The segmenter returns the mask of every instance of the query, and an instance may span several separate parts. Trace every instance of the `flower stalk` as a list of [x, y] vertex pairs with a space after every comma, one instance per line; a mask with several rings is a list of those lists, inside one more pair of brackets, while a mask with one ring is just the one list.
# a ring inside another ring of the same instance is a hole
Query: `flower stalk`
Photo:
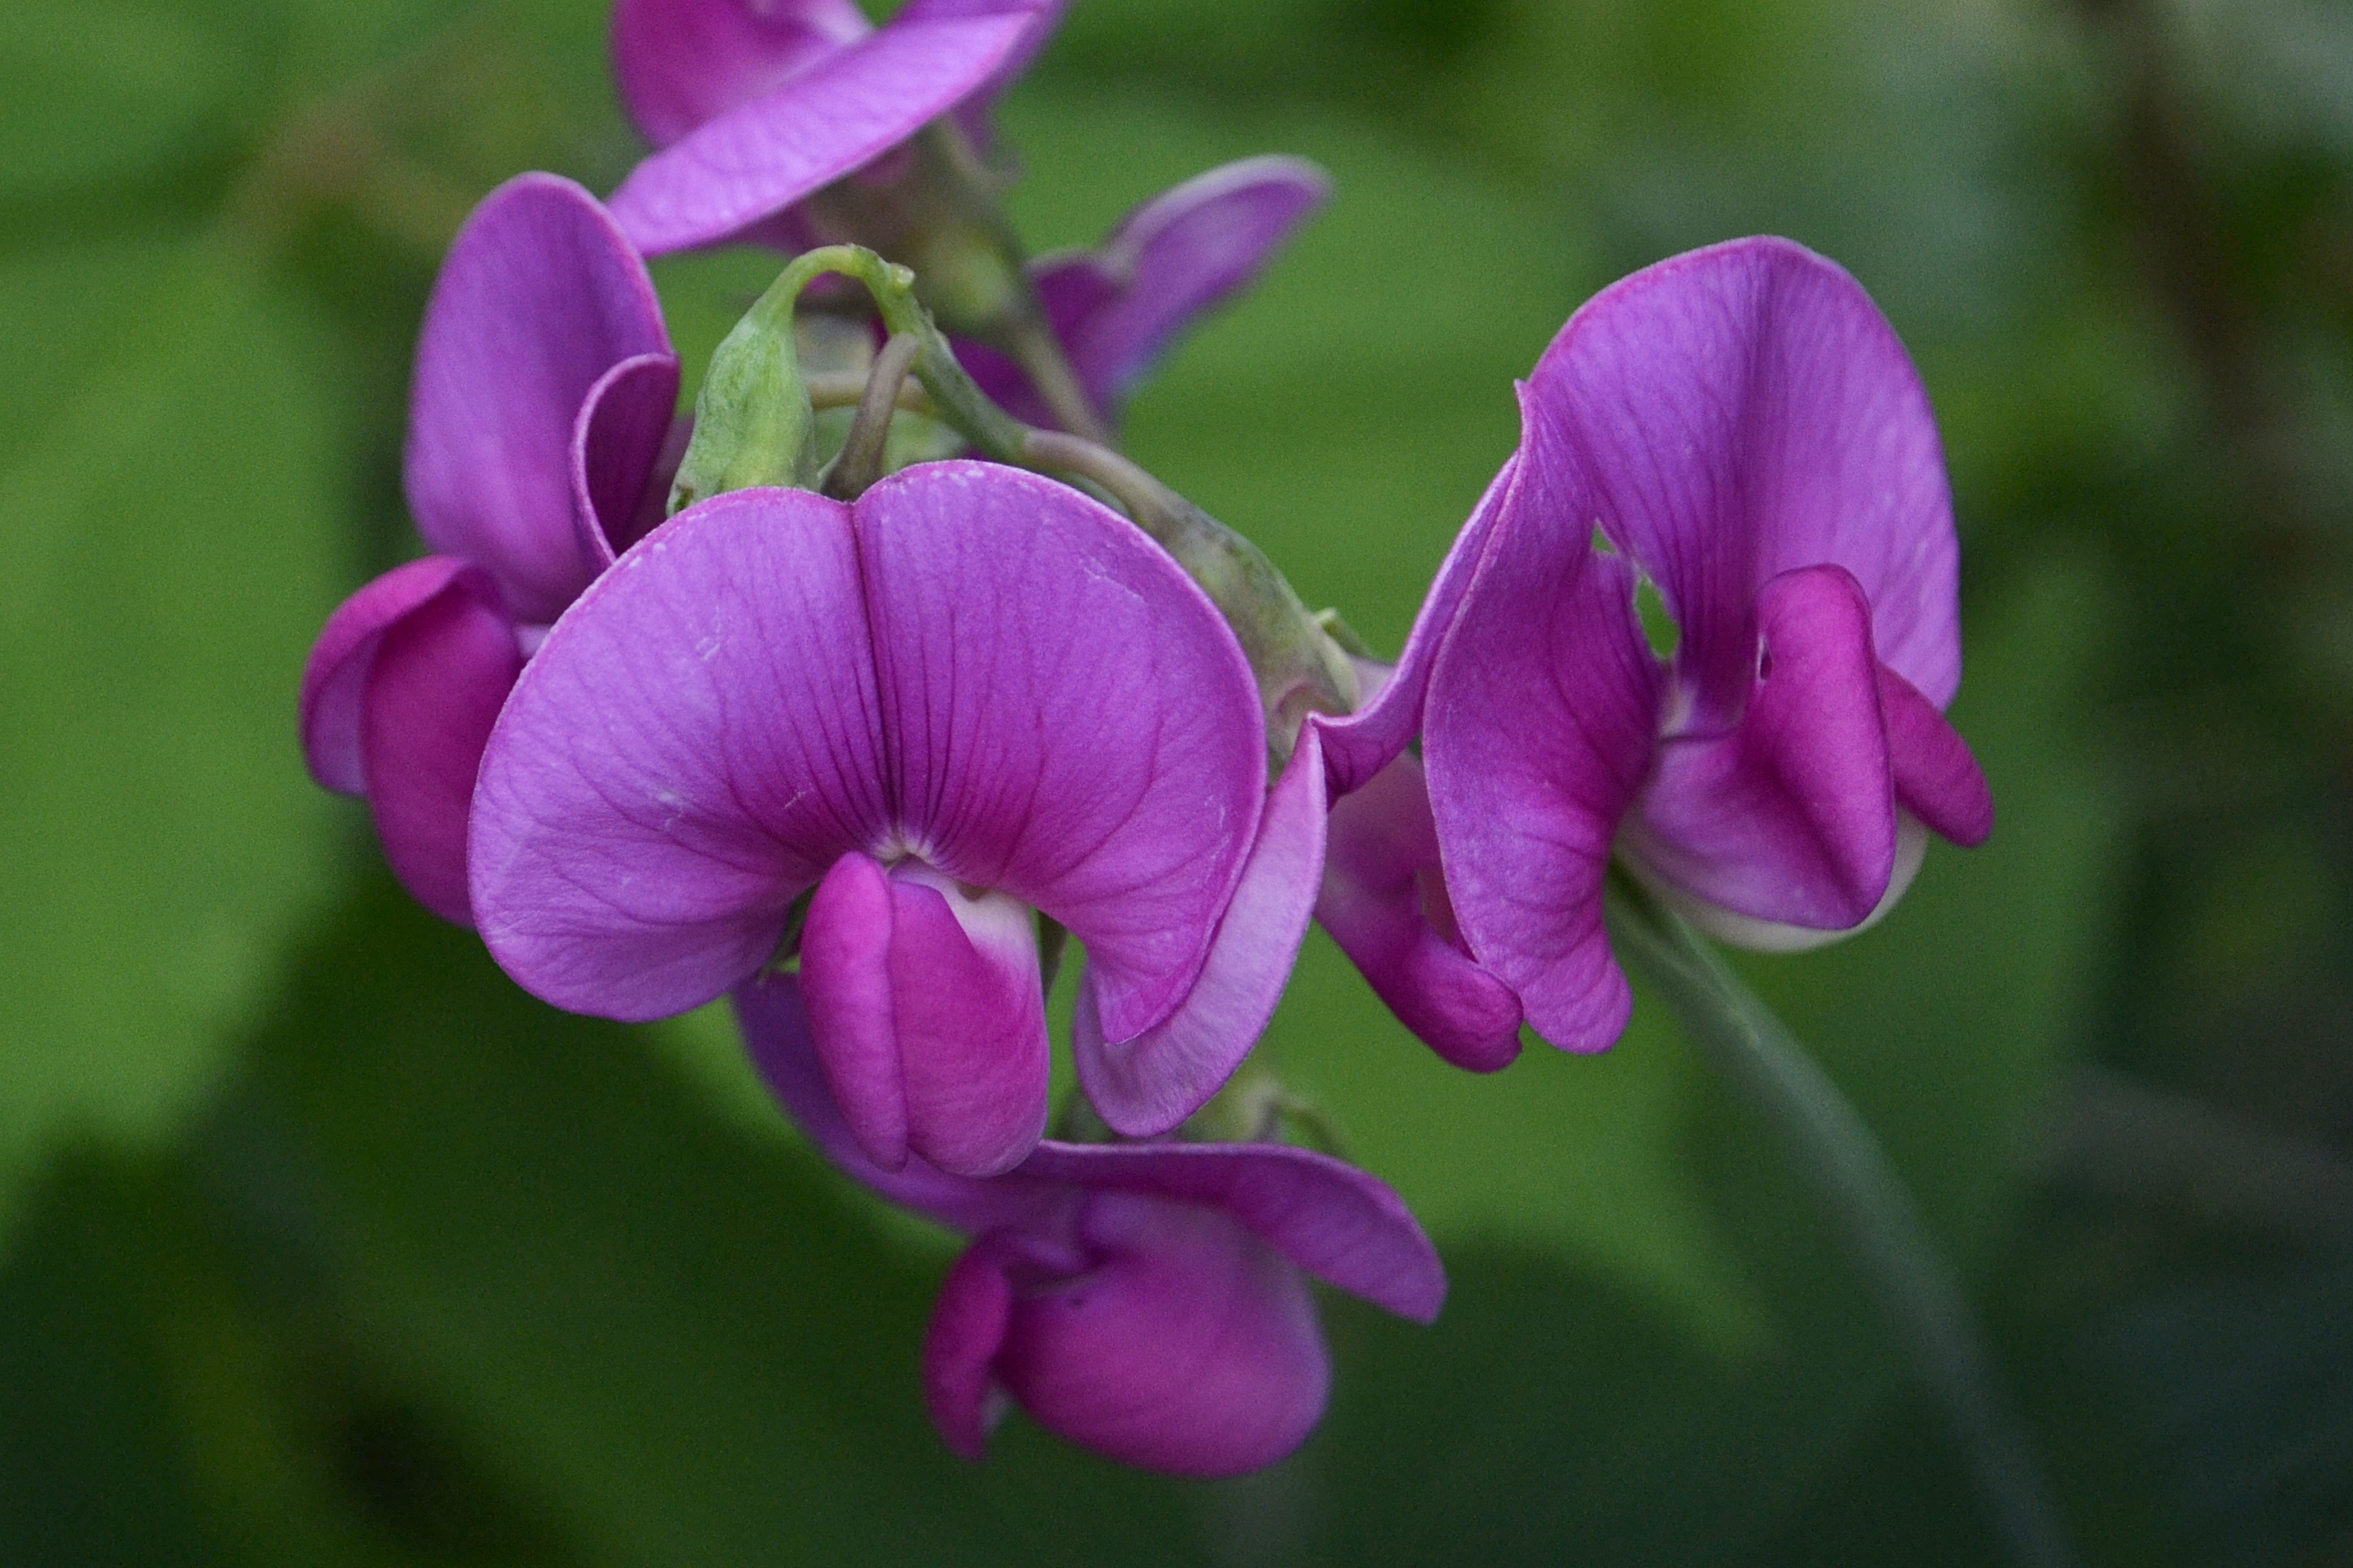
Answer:
[[1108, 493], [1145, 533], [1169, 552], [1216, 604], [1238, 637], [1258, 679], [1269, 718], [1271, 744], [1279, 762], [1289, 758], [1300, 722], [1311, 710], [1340, 715], [1354, 710], [1359, 696], [1354, 669], [1318, 616], [1308, 610], [1272, 563], [1252, 542], [1214, 519], [1131, 460], [1100, 444], [1059, 432], [1029, 429], [1021, 440], [1018, 460], [1040, 471], [1086, 479]]
[[1605, 909], [1613, 945], [1648, 976], [1693, 1041], [1752, 1113], [1764, 1122], [1822, 1200], [1844, 1246], [1926, 1386], [1938, 1405], [1989, 1504], [2011, 1556], [2026, 1568], [2068, 1568], [2076, 1559], [2026, 1436], [1993, 1372], [1991, 1356], [1956, 1271], [1931, 1237], [1903, 1183], [1858, 1111], [1775, 1015], [1691, 928], [1624, 873], [1613, 870]]
[[839, 500], [854, 500], [884, 475], [891, 423], [921, 345], [918, 340], [908, 334], [894, 334], [877, 354], [848, 435], [824, 478], [824, 493]]

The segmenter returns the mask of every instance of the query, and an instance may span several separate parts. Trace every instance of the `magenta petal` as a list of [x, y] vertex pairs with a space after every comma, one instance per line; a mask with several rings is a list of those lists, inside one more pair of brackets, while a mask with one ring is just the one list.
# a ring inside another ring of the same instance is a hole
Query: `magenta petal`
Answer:
[[944, 1444], [963, 1458], [976, 1461], [984, 1458], [992, 1413], [993, 1362], [1007, 1335], [1015, 1306], [1012, 1284], [986, 1247], [976, 1247], [963, 1253], [944, 1280], [923, 1348], [923, 1373], [927, 1410]]
[[1056, 30], [1070, 0], [910, 0], [895, 16], [893, 24], [983, 16], [1023, 11], [1029, 18], [1025, 29], [991, 74], [958, 108], [958, 119], [976, 147], [986, 150], [990, 140], [987, 116], [994, 100], [1028, 68]]
[[1074, 1017], [1073, 1046], [1079, 1077], [1089, 1099], [1114, 1131], [1129, 1136], [1154, 1137], [1178, 1125], [1213, 1096], [1249, 1054], [1279, 1003], [1311, 916], [1322, 872], [1324, 848], [1325, 792], [1319, 741], [1312, 725], [1305, 728], [1261, 817], [1259, 836], [1196, 983], [1177, 1010], [1159, 1025], [1127, 1041], [1104, 1040], [1090, 969]]
[[909, 1158], [901, 1169], [887, 1172], [868, 1157], [845, 1120], [814, 1045], [800, 978], [780, 973], [762, 975], [737, 987], [731, 994], [748, 1054], [772, 1090], [818, 1150], [845, 1173], [887, 1198], [973, 1236], [1006, 1226], [1035, 1226], [1071, 1201], [1064, 1185], [1011, 1174], [981, 1180], [946, 1174], [919, 1158]]
[[1003, 893], [970, 897], [943, 879], [929, 886], [901, 870], [891, 878], [893, 916], [889, 963], [897, 1050], [904, 1078], [908, 1146], [930, 1163], [952, 1174], [984, 1178], [1010, 1169], [1034, 1147], [1047, 1122], [1050, 1056], [1032, 914]]
[[1329, 826], [1330, 845], [1315, 916], [1399, 1020], [1448, 1062], [1472, 1071], [1493, 1072], [1509, 1065], [1520, 1053], [1521, 1005], [1512, 991], [1432, 924], [1431, 913], [1451, 926], [1451, 910], [1440, 877], [1440, 851], [1420, 761], [1405, 752], [1375, 775], [1363, 788], [1333, 803]]
[[1400, 1198], [1379, 1180], [1333, 1157], [1304, 1149], [1269, 1143], [1192, 1143], [1077, 1144], [1043, 1142], [1021, 1168], [1021, 1174], [1097, 1190], [1137, 1193], [1219, 1210], [1303, 1269], [1401, 1316], [1426, 1323], [1435, 1319], [1446, 1293], [1446, 1279], [1437, 1253]]
[[979, 898], [887, 872], [860, 853], [849, 853], [817, 885], [800, 952], [800, 976], [809, 1007], [809, 1031], [843, 1120], [868, 1157], [889, 1172], [904, 1167], [912, 1152], [950, 1175], [997, 1175], [1022, 1160], [1045, 1129], [1049, 1059], [1035, 941], [1026, 910], [998, 892]]
[[858, 524], [897, 833], [921, 859], [960, 882], [1006, 892], [1055, 917], [1085, 942], [1107, 1036], [1131, 1039], [1172, 1014], [1192, 984], [1254, 841], [1265, 791], [1264, 726], [1257, 690], [1239, 647], [1215, 608], [1173, 562], [1124, 520], [1071, 489], [1002, 467], [959, 461], [918, 465], [879, 483], [858, 502]]
[[[1451, 904], [1471, 952], [1519, 996], [1528, 1022], [1550, 1043], [1569, 1050], [1602, 1050], [1614, 1041], [1630, 1014], [1631, 994], [1609, 951], [1602, 921], [1602, 895], [1617, 825], [1643, 783], [1651, 757], [1662, 681], [1632, 608], [1633, 573], [1623, 559], [1594, 553], [1586, 531], [1591, 510], [1570, 490], [1514, 511], [1499, 531], [1431, 674], [1424, 733], [1424, 763]], [[1556, 427], [1534, 418], [1519, 459], [1524, 472], [1560, 479], [1567, 471], [1548, 448]]]
[[789, 904], [848, 851], [878, 847], [888, 836], [873, 671], [847, 507], [807, 492], [754, 489], [712, 498], [656, 530], [587, 589], [524, 669], [486, 752], [475, 803], [471, 867], [474, 911], [493, 954], [524, 987], [562, 1007], [636, 1020], [698, 1006], [754, 973], [776, 950]]
[[1040, 300], [1095, 406], [1113, 412], [1179, 333], [1209, 310], [1249, 286], [1304, 219], [1329, 198], [1331, 181], [1319, 168], [1301, 158], [1265, 155], [1211, 170], [1165, 193], [1130, 214], [1099, 248], [1063, 258], [1042, 258], [1034, 270]]
[[497, 607], [480, 573], [458, 574], [438, 593], [385, 629], [367, 679], [360, 730], [368, 798], [387, 861], [405, 886], [427, 909], [454, 923], [471, 925], [466, 876], [469, 807], [486, 739], [523, 661], [513, 626]]
[[1023, 38], [1034, 15], [1029, 8], [935, 20], [903, 18], [827, 56], [782, 85], [702, 125], [638, 164], [612, 196], [611, 211], [635, 244], [649, 257], [716, 242], [771, 216], [890, 150], [986, 84]]
[[416, 363], [405, 470], [406, 490], [419, 530], [435, 551], [472, 560], [491, 573], [512, 614], [522, 622], [551, 622], [591, 575], [575, 537], [571, 468], [575, 420], [593, 386], [623, 359], [670, 353], [657, 300], [642, 264], [605, 210], [579, 186], [552, 175], [530, 173], [510, 181], [483, 199], [453, 243], [428, 305]]
[[1332, 184], [1321, 169], [1300, 158], [1270, 156], [1250, 159], [1208, 172], [1169, 191], [1130, 215], [1093, 258], [1094, 265], [1118, 281], [1118, 291], [1105, 305], [1068, 326], [1064, 336], [1075, 368], [1098, 405], [1115, 408], [1176, 334], [1200, 315], [1250, 285], [1303, 219], [1328, 199]]
[[1752, 672], [1751, 604], [1766, 581], [1794, 568], [1833, 563], [1854, 575], [1869, 605], [1877, 656], [1941, 709], [1957, 688], [1957, 547], [1941, 448], [1928, 401], [1901, 342], [1859, 285], [1837, 266], [1785, 239], [1757, 238], [1725, 244], [1663, 261], [1613, 286], [1582, 307], [1546, 353], [1531, 381], [1535, 395], [1569, 425], [1574, 458], [1593, 489], [1580, 527], [1594, 521], [1659, 584], [1683, 637], [1675, 665], [1703, 724], [1737, 714]]
[[892, 959], [897, 910], [888, 875], [876, 861], [853, 852], [837, 861], [813, 894], [801, 948], [801, 980], [810, 1033], [835, 1104], [864, 1154], [884, 1171], [896, 1172], [907, 1163], [909, 1154], [907, 1091], [899, 1045]]
[[[1029, 269], [1050, 323], [1093, 405], [1110, 418], [1177, 335], [1201, 316], [1249, 285], [1293, 231], [1329, 195], [1329, 177], [1305, 160], [1269, 155], [1219, 167], [1174, 188], [1130, 214], [1099, 248], [1037, 258]], [[984, 344], [958, 342], [958, 359], [989, 395], [1028, 423], [1052, 426], [1053, 415], [1013, 361]]]
[[619, 552], [660, 519], [658, 505], [649, 518], [648, 495], [673, 432], [681, 369], [675, 356], [666, 353], [632, 357], [617, 363], [589, 390], [576, 417], [570, 453], [575, 535], [581, 556], [592, 575], [610, 565]]
[[[1417, 616], [1398, 666], [1356, 712], [1340, 719], [1321, 721], [1332, 790], [1338, 795], [1356, 790], [1406, 751], [1422, 724], [1430, 673], [1438, 650], [1457, 618], [1463, 598], [1484, 558], [1497, 519], [1522, 505], [1523, 459], [1515, 454], [1496, 475], [1450, 549]], [[1529, 416], [1525, 388], [1519, 389], [1524, 426]]]
[[324, 787], [350, 795], [364, 795], [367, 785], [362, 739], [363, 714], [367, 683], [385, 632], [465, 575], [478, 579], [480, 591], [495, 595], [486, 577], [464, 561], [446, 556], [430, 556], [398, 566], [359, 589], [331, 615], [307, 660], [300, 699], [300, 727], [306, 761], [314, 778]]
[[1935, 706], [1901, 677], [1882, 665], [1877, 671], [1880, 704], [1886, 724], [1897, 802], [1933, 831], [1965, 847], [1979, 846], [1990, 835], [1995, 814], [1989, 788], [1969, 749]]
[[1820, 930], [1841, 930], [1861, 923], [1879, 904], [1894, 865], [1896, 829], [1894, 794], [1867, 605], [1855, 580], [1837, 566], [1821, 566], [1785, 574], [1766, 584], [1755, 608], [1759, 650], [1739, 726], [1727, 735], [1671, 738], [1661, 745], [1656, 773], [1628, 826], [1627, 850], [1652, 872], [1705, 902], [1758, 920]]
[[670, 145], [698, 127], [778, 86], [871, 32], [865, 17], [852, 0], [787, 0], [782, 5], [752, 0], [617, 0], [612, 18], [611, 43], [616, 79], [628, 112], [643, 135], [658, 148]]
[[1090, 1273], [1017, 1300], [995, 1365], [998, 1380], [1039, 1424], [1072, 1442], [1120, 1461], [1176, 1475], [1225, 1476], [1259, 1468], [1292, 1452], [1319, 1420], [1328, 1391], [1329, 1367], [1314, 1306], [1303, 1276], [1258, 1239], [1218, 1214], [1147, 1197], [1103, 1193], [1088, 1203], [1082, 1237], [1100, 1263]]

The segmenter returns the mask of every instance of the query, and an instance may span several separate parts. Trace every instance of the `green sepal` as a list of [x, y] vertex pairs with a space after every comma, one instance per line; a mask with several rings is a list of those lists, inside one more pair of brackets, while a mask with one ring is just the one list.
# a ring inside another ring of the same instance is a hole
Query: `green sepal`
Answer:
[[799, 364], [793, 309], [807, 276], [795, 279], [796, 268], [789, 267], [719, 344], [696, 398], [695, 428], [672, 485], [667, 509], [671, 515], [700, 500], [727, 491], [762, 486], [815, 489], [818, 479], [815, 414]]

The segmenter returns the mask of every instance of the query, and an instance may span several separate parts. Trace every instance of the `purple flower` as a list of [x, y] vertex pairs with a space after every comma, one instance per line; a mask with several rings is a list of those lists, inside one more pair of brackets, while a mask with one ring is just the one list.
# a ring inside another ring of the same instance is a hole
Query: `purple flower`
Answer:
[[[1835, 266], [1788, 241], [1751, 238], [1675, 258], [1618, 283], [1577, 312], [1522, 389], [1524, 440], [1450, 555], [1389, 689], [1327, 737], [1335, 787], [1355, 787], [1401, 751], [1418, 720], [1447, 893], [1467, 952], [1517, 993], [1537, 1032], [1568, 1049], [1602, 1049], [1623, 1029], [1631, 994], [1606, 944], [1601, 896], [1612, 852], [1670, 902], [1728, 941], [1773, 949], [1808, 945], [1869, 923], [1909, 884], [1930, 831], [1968, 846], [1990, 832], [1991, 800], [1974, 759], [1941, 715], [1959, 682], [1956, 543], [1940, 447], [1926, 393], [1894, 331], [1857, 284]], [[1634, 605], [1639, 578], [1655, 581], [1680, 637], [1671, 658], [1651, 653]]]
[[[1517, 1058], [1522, 1010], [1516, 995], [1471, 955], [1461, 935], [1441, 871], [1440, 852], [1421, 761], [1404, 752], [1362, 775], [1362, 783], [1331, 802], [1326, 859], [1314, 916], [1402, 1024], [1451, 1064], [1478, 1072], [1497, 1071]], [[1392, 677], [1388, 668], [1359, 662], [1359, 679], [1370, 703]]]
[[508, 690], [543, 629], [657, 513], [662, 486], [653, 482], [671, 426], [680, 374], [644, 265], [595, 199], [568, 181], [535, 173], [509, 181], [480, 203], [452, 245], [426, 314], [415, 374], [404, 479], [411, 511], [431, 553], [364, 586], [329, 618], [304, 672], [301, 725], [310, 769], [324, 786], [368, 798], [389, 863], [419, 901], [451, 921], [467, 922], [466, 818], [481, 748]]
[[[736, 239], [755, 239], [797, 253], [835, 237], [878, 244], [881, 234], [835, 234], [799, 204], [845, 176], [885, 185], [901, 172], [890, 153], [949, 109], [984, 143], [987, 103], [1025, 66], [1059, 19], [1060, 4], [913, 3], [877, 33], [848, 0], [807, 0], [762, 8], [746, 0], [621, 0], [613, 21], [616, 71], [633, 119], [658, 149], [614, 195], [614, 212], [648, 255]], [[1194, 320], [1248, 286], [1300, 223], [1329, 196], [1329, 179], [1305, 160], [1261, 156], [1210, 170], [1132, 212], [1098, 248], [1031, 260], [1027, 273], [1082, 389], [1105, 424], [1174, 339]], [[990, 395], [1032, 424], [1059, 423], [1013, 360], [999, 349], [961, 338], [957, 354]]]
[[1323, 848], [1319, 752], [1304, 746], [1269, 796], [1262, 711], [1249, 668], [1214, 607], [1173, 563], [1124, 520], [1077, 491], [1011, 468], [963, 461], [915, 466], [848, 504], [794, 489], [736, 490], [689, 508], [632, 549], [562, 619], [516, 684], [484, 753], [472, 822], [472, 900], [491, 951], [523, 985], [559, 1006], [634, 1020], [675, 1014], [713, 998], [770, 963], [804, 895], [797, 958], [821, 1059], [860, 1146], [886, 1169], [917, 1156], [961, 1175], [991, 1175], [1022, 1160], [1045, 1123], [1049, 1054], [1032, 910], [1061, 921], [1087, 948], [1079, 1068], [1106, 1120], [1120, 1129], [1159, 1133], [1188, 1116], [1231, 1074], [1270, 1016], [1308, 920]]
[[975, 1237], [945, 1279], [923, 1351], [927, 1405], [944, 1441], [976, 1460], [1007, 1394], [1049, 1431], [1119, 1461], [1176, 1474], [1223, 1477], [1259, 1468], [1292, 1452], [1322, 1416], [1330, 1368], [1306, 1273], [1420, 1322], [1434, 1320], [1446, 1291], [1443, 1267], [1398, 1196], [1380, 1182], [1326, 1155], [1275, 1144], [1042, 1142], [1011, 1173], [984, 1181], [949, 1175], [916, 1159], [888, 1172], [867, 1159], [827, 1088], [797, 984], [782, 975], [739, 987], [734, 1000], [752, 1056], [803, 1128], [835, 1163], [883, 1195]]
[[[1330, 177], [1303, 159], [1270, 155], [1228, 163], [1178, 185], [1133, 211], [1093, 249], [1038, 258], [1029, 267], [1049, 321], [1090, 400], [1109, 424], [1175, 339], [1197, 319], [1250, 286], [1294, 230], [1330, 196]], [[986, 392], [1016, 416], [1032, 424], [1052, 425], [1052, 415], [1012, 360], [982, 343], [959, 341], [956, 355]]]
[[912, 0], [881, 29], [871, 28], [851, 0], [618, 0], [611, 32], [616, 71], [628, 111], [658, 152], [637, 167], [612, 196], [612, 208], [626, 233], [649, 257], [741, 238], [782, 217], [784, 233], [765, 232], [793, 251], [810, 247], [792, 209], [817, 190], [875, 163], [934, 121], [954, 112], [985, 143], [987, 107], [1042, 47], [1068, 0]]
[[1420, 722], [1432, 652], [1451, 627], [1499, 511], [1514, 492], [1515, 456], [1493, 481], [1443, 564], [1419, 614], [1398, 667], [1356, 660], [1363, 703], [1356, 712], [1339, 719], [1311, 718], [1306, 726], [1323, 741], [1331, 795], [1327, 854], [1315, 917], [1400, 1022], [1449, 1062], [1471, 1071], [1495, 1072], [1517, 1058], [1523, 1012], [1519, 996], [1476, 957], [1464, 936], [1446, 877], [1423, 763], [1408, 749]]

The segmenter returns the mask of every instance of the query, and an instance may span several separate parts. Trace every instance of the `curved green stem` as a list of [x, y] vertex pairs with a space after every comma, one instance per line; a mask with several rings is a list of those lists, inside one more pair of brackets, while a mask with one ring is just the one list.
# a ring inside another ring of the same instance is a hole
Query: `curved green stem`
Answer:
[[[844, 373], [813, 373], [805, 377], [813, 408], [819, 410], [856, 407], [864, 401], [871, 375]], [[898, 385], [897, 411], [929, 416], [934, 411], [928, 394], [917, 382], [906, 381]]]
[[897, 411], [902, 389], [921, 345], [913, 336], [894, 333], [877, 354], [849, 433], [825, 478], [824, 493], [839, 500], [854, 500], [881, 479], [884, 470], [892, 418]]
[[1043, 472], [1084, 479], [1110, 496], [1193, 577], [1226, 616], [1257, 676], [1269, 720], [1270, 742], [1278, 760], [1288, 760], [1300, 722], [1309, 711], [1346, 713], [1356, 707], [1359, 694], [1353, 667], [1271, 562], [1255, 544], [1177, 494], [1132, 460], [1108, 447], [1065, 432], [1029, 429], [1014, 460]]
[[1097, 411], [1061, 344], [1043, 317], [1041, 310], [1020, 321], [1012, 327], [1008, 348], [1059, 424], [1070, 434], [1108, 447], [1116, 447], [1117, 441]]
[[1686, 924], [1620, 874], [1613, 877], [1606, 908], [1614, 949], [1635, 961], [1658, 988], [1693, 1041], [1781, 1142], [1829, 1209], [1843, 1242], [1931, 1394], [1936, 1397], [1993, 1511], [2012, 1556], [2031, 1568], [2069, 1568], [2075, 1559], [2029, 1443], [1995, 1376], [1989, 1352], [1956, 1272], [1930, 1237], [1900, 1178], [1856, 1110], [1776, 1016]]
[[[763, 310], [773, 298], [791, 301], [816, 277], [833, 272], [853, 279], [867, 289], [889, 333], [913, 337], [920, 345], [913, 372], [930, 397], [938, 416], [965, 438], [984, 458], [1017, 465], [1028, 427], [997, 406], [960, 367], [946, 339], [916, 297], [914, 272], [861, 247], [837, 244], [805, 253], [789, 264], [754, 310]], [[788, 302], [783, 319], [790, 323]]]

